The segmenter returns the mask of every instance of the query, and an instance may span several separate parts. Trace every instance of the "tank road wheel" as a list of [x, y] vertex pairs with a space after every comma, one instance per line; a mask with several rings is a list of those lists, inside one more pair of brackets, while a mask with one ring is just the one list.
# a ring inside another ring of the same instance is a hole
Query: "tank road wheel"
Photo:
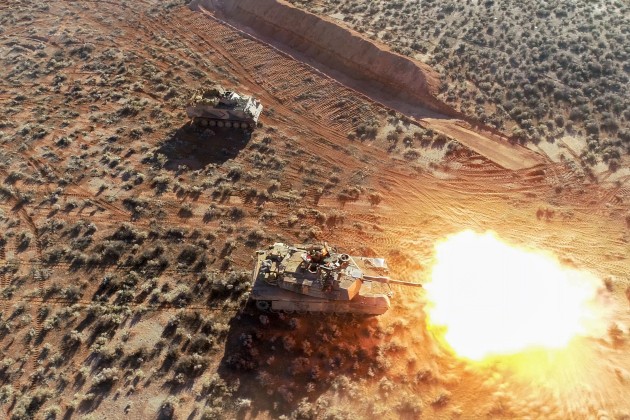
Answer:
[[203, 128], [204, 127], [208, 126], [208, 120], [204, 118], [201, 118], [200, 120], [200, 124]]
[[265, 312], [269, 311], [271, 308], [271, 302], [262, 300], [257, 300], [256, 302], [256, 306], [260, 311]]
[[223, 121], [219, 121], [218, 120], [217, 125], [219, 128], [223, 128], [225, 125]]
[[249, 127], [252, 131], [253, 130], [256, 128], [256, 123], [251, 123], [250, 125], [249, 123]]
[[215, 120], [210, 120], [209, 122], [209, 126], [211, 127], [215, 127], [217, 123]]
[[240, 125], [241, 129], [246, 129], [248, 128], [248, 124], [244, 122], [243, 121]]
[[228, 121], [225, 122], [225, 127], [227, 128], [231, 128], [232, 126], [232, 122]]

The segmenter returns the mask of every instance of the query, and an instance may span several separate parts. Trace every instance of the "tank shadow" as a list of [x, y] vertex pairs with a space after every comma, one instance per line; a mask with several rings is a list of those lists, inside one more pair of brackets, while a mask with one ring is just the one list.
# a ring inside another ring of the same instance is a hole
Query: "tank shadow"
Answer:
[[236, 157], [239, 153], [248, 143], [252, 133], [239, 130], [213, 127], [203, 129], [187, 123], [178, 129], [165, 140], [157, 152], [166, 156], [165, 169], [177, 171], [180, 166], [185, 166], [193, 170], [201, 169], [210, 164], [221, 164]]
[[381, 340], [376, 338], [379, 329], [376, 317], [356, 317], [351, 315], [315, 314], [294, 315], [259, 312], [251, 302], [240, 314], [231, 320], [225, 346], [225, 351], [218, 370], [219, 377], [228, 387], [232, 384], [232, 400], [244, 407], [238, 418], [255, 417], [264, 413], [273, 417], [292, 412], [305, 403], [311, 403], [331, 389], [339, 393], [351, 392], [349, 378], [369, 378], [383, 370], [378, 357]]

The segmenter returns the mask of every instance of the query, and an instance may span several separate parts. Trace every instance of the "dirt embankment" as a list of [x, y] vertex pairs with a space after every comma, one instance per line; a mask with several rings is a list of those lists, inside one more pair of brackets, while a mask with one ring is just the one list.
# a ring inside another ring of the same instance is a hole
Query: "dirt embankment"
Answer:
[[392, 96], [449, 116], [456, 116], [455, 110], [435, 98], [439, 84], [438, 75], [426, 65], [390, 51], [386, 46], [376, 44], [357, 33], [324, 18], [299, 9], [280, 0], [235, 0], [231, 1], [209, 0], [200, 0], [196, 3], [210, 10], [220, 10], [229, 20], [253, 29], [257, 34], [281, 43], [331, 69], [361, 82], [369, 82], [372, 88], [386, 91]]
[[[228, 43], [227, 49], [236, 53], [236, 60], [246, 66], [253, 65], [257, 74], [257, 66], [282, 66], [280, 57], [277, 62], [255, 63], [260, 48], [266, 48], [270, 45], [294, 59], [308, 64], [313, 68], [327, 74], [332, 79], [366, 96], [372, 100], [412, 118], [422, 127], [434, 130], [454, 139], [504, 168], [515, 170], [533, 167], [546, 162], [543, 157], [524, 147], [510, 143], [504, 134], [458, 112], [436, 98], [439, 81], [437, 75], [430, 67], [390, 51], [384, 46], [364, 38], [359, 34], [321, 17], [296, 8], [280, 0], [192, 0], [190, 9], [196, 9], [228, 26], [234, 26], [243, 31], [240, 35], [229, 36], [221, 41], [223, 30], [208, 33], [209, 38]], [[261, 45], [244, 44], [234, 41], [245, 33]], [[281, 91], [290, 98], [293, 94], [287, 86], [277, 86], [276, 93]], [[298, 75], [288, 70], [280, 79], [290, 80]], [[258, 74], [257, 80], [265, 82], [269, 74]], [[309, 85], [304, 74], [304, 86]]]

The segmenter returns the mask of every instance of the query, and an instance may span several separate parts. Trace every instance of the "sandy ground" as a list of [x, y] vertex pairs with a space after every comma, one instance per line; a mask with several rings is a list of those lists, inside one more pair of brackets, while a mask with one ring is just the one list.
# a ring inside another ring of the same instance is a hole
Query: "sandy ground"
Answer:
[[[28, 28], [37, 27], [48, 52], [60, 49], [64, 29], [76, 30], [78, 23], [64, 9], [81, 16], [81, 25], [108, 37], [94, 42], [98, 49], [133, 55], [127, 65], [154, 65], [167, 82], [179, 78], [187, 84], [201, 83], [189, 74], [196, 68], [209, 78], [258, 97], [265, 106], [262, 127], [249, 139], [223, 132], [204, 140], [187, 128], [182, 110], [154, 90], [140, 70], [126, 77], [148, 84], [132, 93], [164, 111], [169, 121], [179, 121], [175, 138], [168, 136], [169, 127], [122, 141], [121, 149], [102, 146], [116, 128], [88, 117], [120, 108], [121, 102], [96, 100], [68, 104], [80, 113], [67, 128], [58, 128], [63, 117], [53, 114], [52, 133], [21, 148], [18, 142], [4, 142], [3, 179], [19, 168], [29, 176], [43, 176], [45, 182], [29, 184], [25, 178], [12, 185], [19, 192], [32, 191], [32, 203], [19, 205], [18, 193], [2, 201], [6, 230], [13, 219], [37, 236], [51, 219], [71, 224], [83, 219], [98, 225], [96, 240], [104, 240], [124, 222], [148, 231], [154, 226], [194, 229], [219, 237], [208, 257], [215, 258], [224, 244], [238, 236], [244, 238], [231, 255], [232, 268], [250, 271], [253, 248], [244, 245], [245, 229], [263, 229], [267, 244], [277, 240], [301, 242], [315, 225], [311, 235], [354, 253], [386, 256], [395, 275], [415, 282], [428, 280], [435, 241], [462, 229], [493, 230], [512, 243], [555, 253], [570, 265], [591, 271], [603, 279], [613, 279], [609, 298], [614, 322], [621, 327], [624, 344], [613, 345], [607, 335], [576, 340], [578, 358], [542, 372], [513, 371], [500, 361], [490, 365], [469, 364], [442, 350], [424, 327], [423, 293], [395, 287], [394, 308], [381, 318], [362, 321], [274, 316], [270, 326], [262, 328], [257, 313], [248, 308], [242, 313], [218, 299], [188, 305], [184, 311], [203, 313], [230, 330], [211, 352], [211, 362], [203, 375], [180, 388], [169, 386], [160, 373], [164, 352], [147, 362], [138, 381], [127, 375], [110, 390], [83, 404], [90, 387], [79, 381], [60, 388], [57, 377], [39, 383], [32, 373], [49, 374], [51, 367], [39, 355], [45, 342], [62, 349], [62, 335], [78, 326], [104, 274], [129, 272], [125, 267], [73, 272], [67, 263], [41, 264], [46, 252], [69, 239], [60, 237], [45, 247], [37, 240], [25, 251], [18, 250], [13, 239], [2, 250], [3, 266], [20, 261], [18, 274], [2, 273], [3, 321], [22, 302], [27, 302], [25, 327], [2, 338], [3, 359], [23, 360], [13, 375], [3, 375], [3, 383], [28, 396], [37, 386], [54, 391], [39, 413], [56, 404], [69, 419], [88, 415], [139, 418], [155, 418], [169, 395], [175, 396], [175, 418], [199, 418], [208, 409], [225, 404], [229, 417], [274, 418], [297, 409], [302, 396], [317, 406], [320, 414], [339, 412], [340, 418], [364, 417], [449, 418], [627, 418], [630, 359], [627, 354], [630, 313], [625, 291], [629, 285], [628, 178], [604, 187], [561, 159], [537, 160], [520, 168], [510, 150], [500, 151], [508, 164], [494, 164], [480, 134], [462, 128], [448, 134], [474, 139], [445, 156], [428, 145], [424, 159], [405, 160], [400, 149], [388, 152], [387, 140], [350, 141], [346, 134], [370, 119], [384, 123], [388, 109], [301, 63], [219, 21], [178, 6], [167, 12], [149, 13], [151, 1], [128, 5], [123, 16], [117, 2], [51, 3], [50, 10], [28, 23], [17, 22], [9, 35], [25, 42], [33, 37]], [[125, 168], [152, 174], [143, 156], [152, 149], [164, 152], [168, 168], [158, 172], [185, 186], [206, 175], [210, 181], [229, 177], [237, 164], [242, 170], [242, 182], [216, 199], [217, 182], [194, 198], [173, 188], [158, 196], [149, 182], [128, 190], [122, 173], [103, 160], [104, 155], [122, 160]], [[118, 308], [124, 321], [106, 340], [109, 347], [121, 346], [128, 355], [137, 346], [150, 348], [170, 339], [163, 331], [177, 307], [154, 307], [142, 301]], [[36, 93], [37, 84], [2, 85], [2, 99], [8, 104], [21, 89], [61, 106], [73, 80], [81, 80], [88, 92], [100, 89], [87, 80], [99, 76], [76, 63], [60, 71], [70, 77], [62, 93]], [[60, 207], [87, 200], [91, 203], [60, 212], [44, 201], [66, 174], [66, 164], [83, 151], [86, 156], [85, 177], [74, 177], [59, 198]], [[71, 312], [39, 342], [24, 344], [29, 327], [40, 337], [45, 324], [38, 312], [46, 305]], [[66, 363], [52, 369], [71, 378], [82, 367], [93, 367], [95, 350], [86, 343]], [[240, 380], [240, 390], [218, 404], [214, 393], [201, 385], [216, 372], [228, 382]], [[65, 297], [47, 298], [40, 292], [54, 284], [78, 286], [84, 294], [74, 305]], [[327, 373], [315, 379], [305, 373], [290, 374], [285, 362], [304, 356]], [[225, 210], [240, 208], [245, 216], [236, 222], [219, 218], [204, 222], [204, 212], [211, 206]], [[255, 371], [225, 368], [231, 355], [246, 352], [258, 363]], [[170, 266], [158, 280], [194, 286], [186, 268]], [[144, 200], [155, 216], [136, 219], [122, 202], [129, 197]], [[37, 114], [36, 106], [28, 104], [12, 116], [17, 128]], [[311, 354], [279, 343], [287, 336], [298, 342], [308, 340], [319, 350]], [[276, 191], [266, 200], [252, 199], [247, 188], [265, 189], [277, 179]], [[72, 129], [80, 133], [69, 148], [56, 147], [58, 139]], [[361, 190], [357, 200], [343, 201], [337, 194], [346, 186]], [[191, 203], [191, 217], [181, 218], [181, 205]], [[256, 353], [244, 343], [243, 334], [252, 334]], [[236, 410], [232, 404], [240, 398], [251, 402]], [[260, 380], [263, 370], [272, 376], [271, 383]], [[368, 193], [379, 193], [379, 204], [370, 201]], [[1, 406], [8, 417], [16, 403]], [[61, 163], [45, 157], [53, 149]], [[219, 271], [221, 259], [214, 259], [210, 267]], [[340, 367], [335, 358], [342, 353], [346, 363]], [[160, 121], [141, 115], [157, 127]], [[132, 118], [125, 123], [133, 126], [141, 122]], [[279, 159], [274, 171], [270, 157]], [[11, 296], [5, 290], [18, 285]], [[335, 176], [334, 187], [325, 186]]]

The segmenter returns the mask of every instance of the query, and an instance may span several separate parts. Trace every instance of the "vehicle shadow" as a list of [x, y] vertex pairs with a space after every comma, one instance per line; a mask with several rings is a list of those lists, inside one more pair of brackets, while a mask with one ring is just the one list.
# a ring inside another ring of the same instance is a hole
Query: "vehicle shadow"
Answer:
[[350, 378], [374, 376], [385, 367], [380, 365], [378, 356], [380, 340], [375, 338], [379, 323], [375, 317], [357, 317], [350, 315], [318, 314], [295, 315], [259, 312], [251, 302], [242, 312], [231, 320], [223, 357], [218, 368], [218, 375], [230, 390], [230, 384], [238, 384], [231, 387], [231, 396], [240, 418], [268, 415], [274, 417], [292, 412], [299, 408], [303, 409], [307, 399], [312, 402], [331, 389], [341, 394], [351, 391]]
[[210, 164], [221, 164], [236, 157], [247, 144], [251, 137], [251, 132], [234, 129], [220, 128], [201, 128], [187, 123], [171, 134], [169, 138], [164, 141], [157, 152], [167, 157], [163, 167], [168, 170], [177, 171], [182, 165], [194, 170], [201, 169]]

